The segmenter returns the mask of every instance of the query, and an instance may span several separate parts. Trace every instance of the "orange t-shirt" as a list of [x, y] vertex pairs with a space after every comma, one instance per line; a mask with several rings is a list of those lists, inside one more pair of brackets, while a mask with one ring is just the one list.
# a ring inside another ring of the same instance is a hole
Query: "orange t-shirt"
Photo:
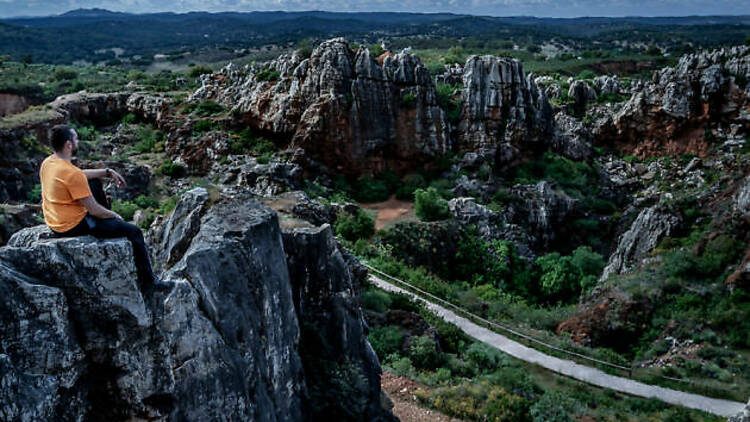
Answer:
[[87, 214], [87, 210], [80, 200], [91, 195], [86, 175], [78, 168], [68, 161], [50, 156], [43, 161], [40, 171], [42, 206], [45, 222], [49, 228], [56, 232], [65, 232], [75, 227]]

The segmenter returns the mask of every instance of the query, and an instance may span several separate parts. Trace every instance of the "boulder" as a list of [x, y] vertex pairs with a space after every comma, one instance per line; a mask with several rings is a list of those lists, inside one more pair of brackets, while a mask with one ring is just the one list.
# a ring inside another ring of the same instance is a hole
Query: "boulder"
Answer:
[[[223, 199], [208, 207], [205, 191], [196, 189], [183, 196], [164, 236], [172, 265], [161, 277], [176, 284], [168, 294], [155, 292], [149, 285], [138, 285], [130, 243], [124, 239], [97, 240], [91, 237], [53, 238], [45, 226], [22, 229], [0, 253], [0, 420], [40, 421], [51, 420], [146, 420], [305, 421], [315, 414], [321, 394], [342, 400], [325, 404], [343, 409], [354, 420], [392, 420], [391, 414], [380, 410], [379, 365], [368, 343], [358, 304], [359, 285], [365, 273], [353, 258], [339, 250], [328, 227], [283, 237], [275, 213], [243, 195]], [[306, 327], [322, 327], [326, 347], [315, 348], [322, 337]]]
[[736, 415], [729, 418], [727, 422], [750, 422], [750, 400], [744, 410]]
[[576, 80], [569, 86], [568, 95], [574, 102], [573, 106], [574, 108], [574, 112], [578, 115], [584, 115], [587, 105], [596, 101], [597, 95], [595, 89], [590, 86], [585, 80]]
[[671, 234], [677, 227], [680, 222], [679, 218], [658, 205], [656, 205], [642, 210], [638, 215], [628, 230], [619, 237], [616, 249], [610, 256], [600, 279], [602, 281], [606, 280], [611, 274], [618, 274], [628, 270], [654, 249], [662, 238]]

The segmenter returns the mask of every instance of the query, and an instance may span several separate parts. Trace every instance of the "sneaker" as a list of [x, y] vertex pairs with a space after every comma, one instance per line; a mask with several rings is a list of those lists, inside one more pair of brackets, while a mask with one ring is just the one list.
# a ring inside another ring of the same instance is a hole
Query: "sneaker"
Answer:
[[158, 279], [160, 278], [155, 278], [153, 283], [153, 287], [158, 291], [164, 292], [168, 292], [172, 290], [175, 286], [175, 282], [168, 282]]

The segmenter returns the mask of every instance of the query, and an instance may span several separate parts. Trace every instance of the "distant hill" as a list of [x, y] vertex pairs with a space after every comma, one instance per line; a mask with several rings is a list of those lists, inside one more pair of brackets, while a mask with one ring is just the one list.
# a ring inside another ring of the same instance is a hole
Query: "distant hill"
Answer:
[[78, 9], [57, 16], [7, 19], [0, 21], [0, 53], [18, 59], [30, 55], [35, 62], [68, 63], [78, 60], [97, 62], [108, 59], [101, 51], [116, 48], [125, 50], [124, 57], [141, 57], [141, 64], [157, 53], [169, 53], [210, 49], [240, 49], [270, 44], [290, 44], [305, 38], [324, 38], [342, 36], [374, 43], [384, 37], [394, 40], [407, 39], [410, 45], [440, 38], [456, 38], [474, 37], [480, 42], [484, 39], [508, 39], [524, 45], [543, 43], [552, 38], [568, 38], [581, 45], [603, 41], [627, 40], [649, 43], [660, 41], [710, 47], [742, 42], [750, 31], [750, 16], [675, 17], [671, 18], [587, 18], [563, 19], [524, 17], [496, 17], [461, 15], [446, 13], [432, 14], [371, 12], [344, 13], [317, 11], [293, 12], [212, 12], [133, 14], [114, 12], [102, 9]]

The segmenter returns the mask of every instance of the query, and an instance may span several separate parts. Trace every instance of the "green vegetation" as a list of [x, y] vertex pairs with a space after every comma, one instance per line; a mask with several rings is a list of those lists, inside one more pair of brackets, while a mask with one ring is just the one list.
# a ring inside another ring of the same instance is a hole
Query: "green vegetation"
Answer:
[[209, 74], [213, 73], [213, 71], [210, 67], [202, 65], [192, 66], [187, 72], [186, 75], [191, 78], [197, 78], [204, 74]]
[[343, 211], [339, 212], [334, 224], [334, 228], [336, 235], [353, 242], [359, 239], [365, 239], [371, 237], [374, 233], [374, 220], [368, 213], [360, 208], [358, 208], [356, 213], [353, 215]]
[[281, 72], [271, 69], [273, 68], [265, 68], [256, 73], [255, 78], [258, 82], [269, 81], [277, 81], [280, 77]]
[[418, 189], [414, 191], [415, 203], [415, 211], [417, 216], [424, 221], [436, 221], [445, 219], [450, 216], [450, 211], [447, 202], [434, 187], [429, 187], [426, 189]]
[[262, 137], [255, 135], [250, 128], [245, 128], [240, 132], [231, 135], [230, 151], [234, 154], [247, 154], [249, 153], [258, 156], [268, 156], [277, 150], [274, 144], [270, 141]]
[[435, 87], [438, 98], [438, 102], [441, 108], [445, 111], [447, 119], [453, 124], [456, 125], [459, 121], [461, 110], [461, 103], [460, 94], [462, 87], [460, 84], [452, 85], [441, 83], [437, 83]]
[[171, 177], [181, 177], [185, 171], [185, 167], [180, 164], [168, 159], [165, 159], [158, 169], [158, 172], [164, 175]]
[[407, 108], [413, 108], [415, 105], [416, 97], [414, 93], [412, 92], [407, 92], [407, 93], [401, 96], [400, 101], [401, 106]]
[[111, 207], [113, 211], [120, 215], [125, 221], [131, 221], [135, 213], [140, 207], [136, 204], [130, 201], [118, 200], [114, 200]]
[[32, 190], [28, 192], [27, 197], [28, 201], [34, 203], [40, 203], [42, 199], [41, 196], [41, 186], [40, 184], [36, 184], [32, 189]]
[[139, 154], [151, 152], [162, 152], [164, 149], [164, 145], [165, 137], [163, 132], [156, 130], [150, 125], [139, 125], [136, 129], [135, 135], [138, 142], [133, 145], [133, 151]]
[[225, 108], [221, 105], [215, 102], [211, 101], [203, 101], [205, 102], [193, 103], [189, 103], [184, 106], [182, 110], [185, 113], [197, 115], [203, 117], [205, 117], [219, 114], [224, 112]]

